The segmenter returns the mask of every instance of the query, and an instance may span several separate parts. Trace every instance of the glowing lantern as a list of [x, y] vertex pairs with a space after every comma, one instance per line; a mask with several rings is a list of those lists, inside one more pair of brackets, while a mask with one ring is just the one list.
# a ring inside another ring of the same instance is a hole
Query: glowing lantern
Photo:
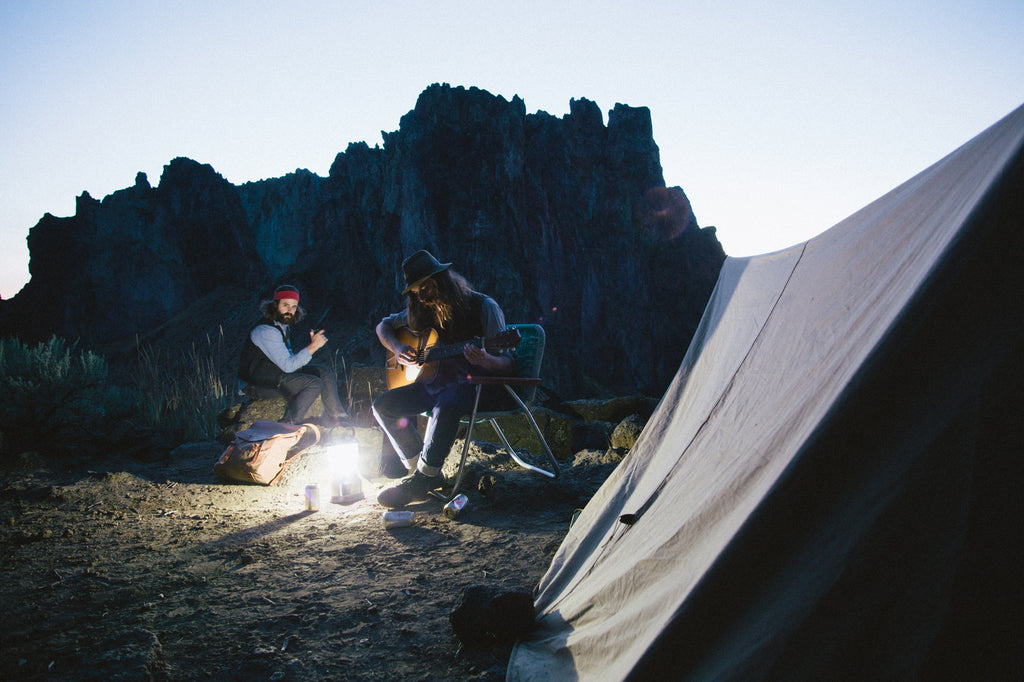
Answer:
[[364, 498], [361, 478], [358, 471], [359, 452], [358, 443], [353, 437], [346, 437], [332, 443], [328, 448], [328, 455], [331, 472], [331, 503], [344, 505], [351, 504]]

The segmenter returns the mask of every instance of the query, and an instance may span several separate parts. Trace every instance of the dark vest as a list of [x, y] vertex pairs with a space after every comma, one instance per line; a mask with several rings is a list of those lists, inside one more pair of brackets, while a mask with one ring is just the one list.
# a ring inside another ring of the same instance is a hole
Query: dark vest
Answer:
[[[466, 314], [459, 319], [452, 321], [452, 325], [443, 331], [438, 330], [438, 342], [445, 345], [465, 342], [478, 337], [484, 337], [486, 331], [484, 325], [482, 313], [483, 301], [487, 298], [484, 294], [472, 292]], [[461, 354], [439, 361], [434, 377], [428, 383], [440, 386], [449, 385], [453, 383], [461, 383], [467, 374], [477, 374], [481, 372], [480, 368], [470, 365]]]
[[[260, 348], [253, 343], [250, 333], [246, 336], [239, 362], [238, 377], [245, 382], [259, 386], [274, 388], [278, 388], [285, 373], [277, 365], [272, 362]], [[254, 329], [265, 324], [273, 327], [281, 333], [287, 346], [288, 340], [283, 330], [267, 322], [263, 322], [251, 329]]]
[[452, 325], [448, 329], [438, 330], [439, 341], [445, 344], [463, 342], [478, 337], [483, 337], [485, 333], [481, 312], [485, 295], [475, 291], [470, 294], [468, 310], [466, 314], [457, 319], [452, 321]]

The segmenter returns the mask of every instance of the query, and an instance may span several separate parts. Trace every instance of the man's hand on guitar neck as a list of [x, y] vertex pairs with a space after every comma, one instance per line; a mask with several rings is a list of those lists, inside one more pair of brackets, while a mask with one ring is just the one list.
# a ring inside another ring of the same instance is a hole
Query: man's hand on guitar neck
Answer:
[[497, 372], [506, 370], [510, 368], [512, 363], [510, 358], [504, 355], [497, 356], [491, 354], [484, 349], [470, 343], [465, 346], [463, 350], [463, 354], [467, 361], [474, 365], [482, 368], [489, 372]]

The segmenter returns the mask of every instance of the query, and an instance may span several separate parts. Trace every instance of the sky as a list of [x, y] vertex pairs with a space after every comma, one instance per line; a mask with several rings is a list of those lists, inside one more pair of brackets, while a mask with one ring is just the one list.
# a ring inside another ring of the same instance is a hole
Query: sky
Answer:
[[167, 162], [180, 155], [208, 164], [233, 184], [278, 177], [302, 168], [326, 177], [333, 159], [352, 142], [382, 143], [381, 132], [395, 131], [422, 91], [433, 83], [480, 88], [509, 99], [518, 94], [529, 113], [567, 114], [571, 98], [593, 100], [606, 116], [617, 103], [650, 109], [666, 185], [683, 187], [701, 227], [713, 225], [728, 256], [748, 256], [788, 248], [827, 229], [951, 152], [1024, 103], [1024, 3], [1019, 0], [860, 0], [841, 4], [801, 0], [532, 2], [322, 0], [246, 1], [0, 0], [0, 297], [10, 298], [29, 280], [27, 234], [43, 215], [73, 216], [76, 197], [85, 192], [97, 199], [132, 185], [141, 170], [155, 187]]

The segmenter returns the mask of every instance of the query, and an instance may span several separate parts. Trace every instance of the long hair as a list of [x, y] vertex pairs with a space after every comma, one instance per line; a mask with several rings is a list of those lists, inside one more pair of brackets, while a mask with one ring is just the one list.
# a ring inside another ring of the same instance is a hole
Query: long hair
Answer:
[[425, 305], [416, 294], [410, 292], [407, 298], [408, 324], [413, 330], [422, 331], [431, 328], [442, 330], [449, 328], [455, 319], [459, 319], [469, 311], [472, 289], [465, 277], [451, 269], [436, 274], [432, 278], [438, 290], [437, 300]]

